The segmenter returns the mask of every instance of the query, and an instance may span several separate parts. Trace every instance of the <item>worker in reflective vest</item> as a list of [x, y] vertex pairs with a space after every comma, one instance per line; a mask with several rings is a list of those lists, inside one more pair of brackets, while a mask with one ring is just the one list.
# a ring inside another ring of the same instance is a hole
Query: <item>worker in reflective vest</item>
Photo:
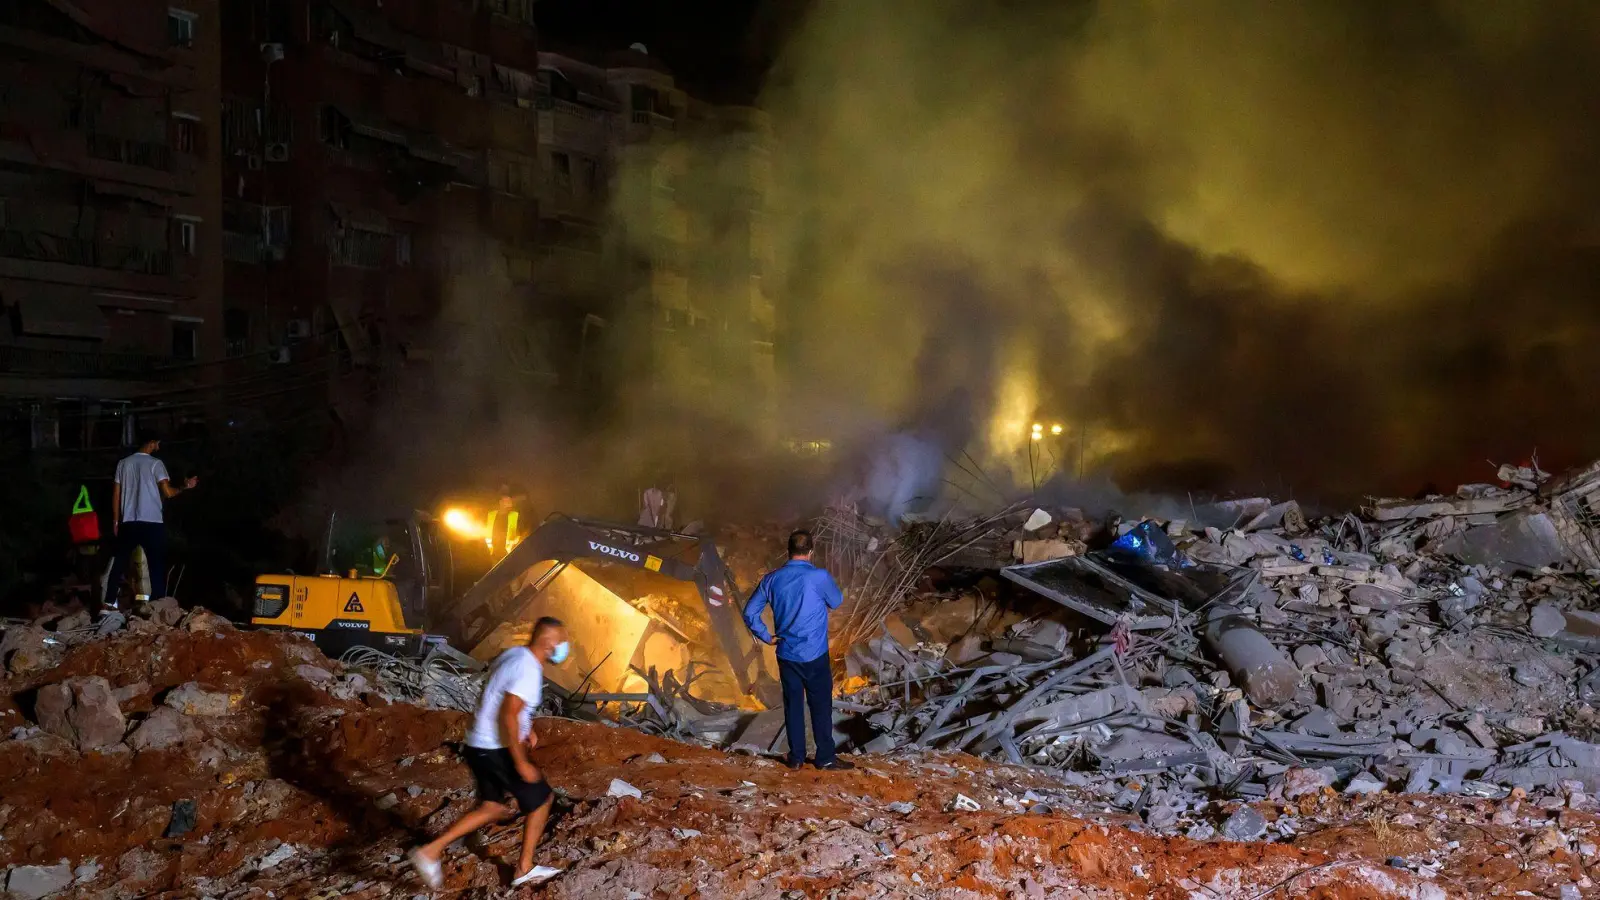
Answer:
[[486, 518], [485, 541], [492, 559], [497, 561], [505, 556], [520, 540], [519, 524], [519, 514], [509, 487], [502, 487], [497, 507], [489, 511]]

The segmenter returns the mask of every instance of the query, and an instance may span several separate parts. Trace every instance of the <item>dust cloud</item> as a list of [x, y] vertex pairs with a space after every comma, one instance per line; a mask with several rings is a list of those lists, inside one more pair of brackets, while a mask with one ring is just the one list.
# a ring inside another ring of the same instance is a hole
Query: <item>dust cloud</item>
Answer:
[[[1600, 332], [1595, 109], [1600, 108], [1600, 8], [1581, 2], [1278, 3], [1018, 0], [817, 0], [791, 36], [761, 96], [774, 121], [771, 289], [784, 309], [781, 427], [793, 435], [872, 439], [909, 432], [1016, 485], [1082, 469], [1110, 473], [1127, 488], [1263, 490], [1329, 500], [1488, 476], [1485, 460], [1521, 457], [1535, 448], [1558, 463], [1600, 453], [1599, 362], [1589, 348]], [[1031, 423], [1062, 424], [1062, 434], [1030, 442]]]

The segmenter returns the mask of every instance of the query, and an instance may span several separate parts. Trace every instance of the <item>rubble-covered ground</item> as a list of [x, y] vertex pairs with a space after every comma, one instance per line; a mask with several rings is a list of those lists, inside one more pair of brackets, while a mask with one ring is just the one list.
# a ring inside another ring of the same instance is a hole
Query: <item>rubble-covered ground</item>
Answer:
[[[1346, 795], [1320, 785], [1290, 800], [1214, 800], [1193, 815], [1211, 822], [1217, 835], [1203, 840], [1157, 835], [1134, 814], [1115, 809], [1059, 773], [930, 750], [859, 756], [852, 772], [789, 771], [773, 760], [675, 742], [614, 726], [545, 718], [536, 759], [563, 793], [540, 861], [566, 869], [558, 880], [514, 894], [505, 887], [519, 832], [508, 826], [448, 855], [446, 896], [587, 898], [668, 897], [924, 897], [1399, 898], [1587, 895], [1600, 827], [1585, 798], [1556, 804], [1515, 797]], [[435, 833], [472, 804], [470, 777], [455, 755], [466, 714], [390, 701], [367, 682], [293, 637], [237, 630], [202, 610], [183, 615], [169, 604], [102, 634], [82, 616], [7, 627], [0, 656], [0, 869], [11, 897], [411, 898], [423, 892], [401, 856], [422, 834]], [[1226, 832], [1248, 837], [1270, 831], [1276, 842], [1228, 839]]]

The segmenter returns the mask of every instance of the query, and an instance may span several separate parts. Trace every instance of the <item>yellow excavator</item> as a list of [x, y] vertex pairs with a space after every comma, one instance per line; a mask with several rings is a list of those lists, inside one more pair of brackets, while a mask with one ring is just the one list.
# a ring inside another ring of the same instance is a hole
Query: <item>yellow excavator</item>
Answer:
[[[397, 655], [423, 655], [448, 645], [476, 656], [503, 624], [527, 624], [542, 594], [573, 560], [590, 560], [600, 568], [613, 567], [694, 584], [703, 609], [690, 611], [694, 625], [651, 614], [676, 634], [703, 633], [705, 651], [718, 651], [740, 692], [762, 698], [776, 689], [768, 663], [742, 623], [740, 594], [714, 543], [703, 536], [553, 515], [516, 544], [467, 590], [457, 591], [451, 528], [441, 518], [418, 511], [374, 523], [329, 518], [317, 575], [275, 574], [256, 577], [253, 626], [288, 631], [309, 637], [334, 658], [355, 646], [372, 646]], [[584, 625], [569, 621], [569, 630]]]

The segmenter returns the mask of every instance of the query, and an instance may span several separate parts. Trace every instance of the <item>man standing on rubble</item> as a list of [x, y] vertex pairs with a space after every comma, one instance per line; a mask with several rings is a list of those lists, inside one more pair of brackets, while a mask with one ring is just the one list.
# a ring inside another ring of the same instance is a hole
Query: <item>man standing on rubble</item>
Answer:
[[[742, 611], [745, 623], [757, 640], [776, 646], [789, 746], [787, 766], [797, 770], [804, 764], [806, 711], [809, 707], [815, 746], [814, 764], [821, 770], [847, 770], [855, 766], [837, 758], [832, 733], [832, 680], [827, 638], [829, 612], [840, 607], [843, 595], [829, 573], [812, 564], [813, 536], [808, 530], [793, 531], [788, 540], [789, 562], [764, 577]], [[771, 636], [761, 619], [762, 611], [770, 604], [777, 637]]]
[[530, 757], [538, 742], [531, 725], [534, 712], [541, 701], [544, 663], [561, 664], [569, 654], [566, 630], [561, 620], [546, 616], [536, 621], [527, 645], [508, 649], [494, 661], [462, 753], [475, 779], [479, 806], [462, 817], [434, 841], [410, 852], [410, 861], [428, 888], [438, 890], [443, 882], [441, 858], [449, 844], [511, 814], [511, 800], [526, 818], [520, 856], [512, 887], [540, 883], [560, 873], [559, 869], [533, 865], [534, 852], [543, 835], [554, 794]]
[[151, 589], [149, 599], [156, 600], [166, 596], [164, 501], [196, 486], [199, 480], [191, 475], [180, 488], [171, 484], [165, 464], [154, 456], [161, 446], [159, 437], [147, 434], [138, 451], [120, 461], [116, 467], [112, 502], [114, 553], [107, 576], [103, 599], [104, 609], [115, 610], [123, 576], [137, 547], [143, 550], [148, 569]]

